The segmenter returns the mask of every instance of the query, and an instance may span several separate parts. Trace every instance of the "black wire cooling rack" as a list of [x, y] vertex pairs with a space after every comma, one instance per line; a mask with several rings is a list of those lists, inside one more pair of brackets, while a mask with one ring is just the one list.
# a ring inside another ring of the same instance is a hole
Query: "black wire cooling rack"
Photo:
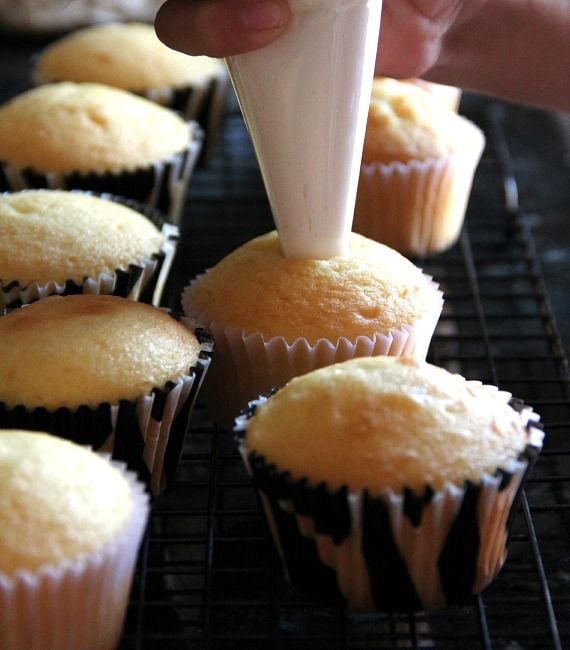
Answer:
[[[284, 581], [256, 499], [230, 434], [215, 429], [199, 406], [193, 419], [175, 484], [154, 505], [149, 531], [141, 551], [121, 647], [125, 649], [260, 650], [350, 650], [374, 648], [498, 648], [508, 650], [562, 648], [570, 639], [570, 391], [567, 362], [546, 292], [529, 219], [519, 208], [516, 183], [502, 121], [500, 104], [489, 104], [484, 115], [488, 145], [478, 171], [463, 234], [452, 251], [417, 263], [440, 282], [447, 299], [429, 354], [429, 360], [471, 378], [499, 385], [529, 403], [541, 415], [548, 437], [516, 512], [508, 559], [497, 580], [469, 606], [409, 615], [355, 614], [307, 600]], [[175, 304], [183, 284], [241, 243], [273, 227], [257, 167], [241, 117], [235, 108], [227, 115], [215, 159], [195, 174], [182, 227], [181, 247], [169, 296]]]

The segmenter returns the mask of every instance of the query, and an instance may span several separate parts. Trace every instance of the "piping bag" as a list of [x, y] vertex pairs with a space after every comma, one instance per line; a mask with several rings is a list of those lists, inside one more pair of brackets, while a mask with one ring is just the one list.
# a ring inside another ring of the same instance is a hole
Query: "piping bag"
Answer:
[[294, 17], [287, 31], [270, 45], [255, 51], [226, 58], [226, 63], [257, 157], [284, 256], [297, 259], [325, 259], [343, 254], [346, 250], [352, 223], [380, 26], [381, 0], [289, 0]]

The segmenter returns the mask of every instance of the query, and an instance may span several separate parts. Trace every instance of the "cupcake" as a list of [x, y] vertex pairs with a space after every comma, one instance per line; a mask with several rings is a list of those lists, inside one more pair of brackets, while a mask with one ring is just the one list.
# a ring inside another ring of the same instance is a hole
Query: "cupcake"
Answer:
[[433, 98], [437, 100], [444, 106], [456, 112], [458, 111], [462, 94], [462, 90], [458, 87], [437, 83], [427, 81], [420, 78], [411, 78], [406, 80], [406, 81], [415, 85], [429, 93]]
[[160, 215], [142, 207], [143, 213], [110, 197], [96, 196], [85, 193], [54, 190], [25, 190], [20, 192], [0, 194], [0, 307], [24, 305], [51, 294], [91, 293], [112, 294], [158, 304], [174, 257], [178, 235], [178, 226], [164, 223]]
[[144, 531], [148, 513], [148, 498], [143, 487], [123, 465], [114, 463], [88, 449], [45, 433], [14, 430], [0, 430], [0, 626], [0, 646], [4, 650], [47, 650], [52, 647], [61, 650], [113, 650], [120, 640], [138, 551]]
[[389, 245], [407, 256], [425, 256], [441, 252], [451, 247], [458, 239], [463, 223], [475, 171], [483, 151], [485, 139], [481, 130], [464, 117], [445, 107], [424, 90], [410, 83], [384, 78], [375, 78], [369, 110], [353, 225], [355, 231]]
[[16, 191], [29, 188], [80, 189], [114, 194], [136, 200], [159, 210], [175, 223], [179, 219], [188, 182], [201, 146], [202, 133], [196, 123], [185, 121], [175, 112], [126, 91], [101, 84], [62, 82], [38, 87], [16, 96], [0, 107], [0, 189]]
[[144, 23], [111, 23], [88, 27], [66, 35], [47, 46], [40, 54], [35, 62], [34, 75], [35, 81], [39, 83], [67, 81], [76, 82], [93, 82], [109, 85], [142, 95], [165, 106], [181, 112], [186, 119], [196, 120], [201, 126], [205, 134], [203, 154], [211, 154], [216, 134], [219, 128], [224, 102], [229, 84], [229, 78], [223, 60], [204, 56], [188, 56], [170, 49], [159, 40], [152, 25]]
[[51, 296], [11, 311], [0, 319], [0, 427], [41, 430], [111, 453], [114, 459], [126, 462], [150, 487], [153, 494], [159, 494], [169, 483], [177, 466], [195, 399], [210, 360], [211, 344], [200, 332], [194, 333], [163, 310], [121, 297], [83, 294], [63, 297]]
[[471, 381], [425, 362], [407, 358], [377, 357], [350, 360], [297, 377], [270, 397], [251, 404], [251, 410], [237, 420], [236, 430], [242, 439], [241, 452], [259, 493], [289, 580], [299, 588], [320, 599], [346, 603], [349, 608], [361, 611], [413, 611], [467, 603], [494, 579], [505, 560], [510, 514], [524, 479], [542, 444], [543, 434], [537, 424], [537, 416], [498, 388]]
[[302, 260], [285, 258], [281, 251], [278, 235], [275, 231], [250, 241], [230, 254], [204, 274], [194, 279], [184, 291], [182, 298], [183, 310], [195, 323], [212, 335], [216, 348], [216, 356], [208, 381], [206, 395], [213, 417], [225, 426], [231, 423], [248, 401], [273, 387], [281, 386], [293, 377], [313, 369], [356, 356], [381, 355], [425, 357], [443, 302], [441, 294], [433, 280], [400, 254], [383, 245], [351, 233], [345, 255], [323, 260]]

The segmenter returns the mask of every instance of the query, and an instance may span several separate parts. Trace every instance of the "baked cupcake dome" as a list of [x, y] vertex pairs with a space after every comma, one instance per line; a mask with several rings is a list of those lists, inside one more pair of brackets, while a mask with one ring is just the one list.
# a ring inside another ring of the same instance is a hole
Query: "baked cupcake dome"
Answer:
[[125, 461], [150, 483], [153, 492], [158, 493], [175, 469], [183, 443], [191, 410], [209, 361], [211, 346], [166, 312], [155, 307], [115, 296], [74, 295], [64, 297], [52, 296], [12, 311], [0, 320], [0, 426], [45, 430], [98, 449], [110, 447], [115, 458]]
[[213, 368], [213, 382], [219, 378], [220, 408], [228, 403], [232, 418], [252, 399], [261, 393], [311, 369], [351, 357], [378, 354], [404, 355], [425, 357], [442, 305], [442, 297], [435, 284], [407, 259], [385, 246], [356, 234], [351, 234], [347, 254], [324, 260], [294, 260], [285, 258], [281, 251], [278, 236], [275, 231], [250, 241], [227, 256], [203, 275], [195, 279], [184, 292], [182, 302], [184, 312], [212, 334], [218, 351]]
[[460, 104], [462, 93], [462, 89], [458, 87], [432, 82], [427, 81], [420, 78], [411, 78], [406, 80], [408, 82], [416, 85], [430, 94], [448, 108], [457, 112]]
[[91, 195], [87, 193], [52, 190], [25, 190], [20, 192], [0, 194], [0, 306], [24, 304], [53, 293], [105, 293], [149, 301], [157, 304], [175, 252], [178, 228], [171, 224], [164, 224], [161, 216], [142, 206], [137, 210], [116, 198]]
[[187, 183], [200, 146], [201, 133], [195, 124], [186, 122], [174, 112], [126, 91], [101, 84], [79, 84], [64, 82], [40, 86], [16, 96], [0, 107], [0, 160], [3, 170], [0, 180], [5, 189], [18, 190], [33, 187], [49, 187], [53, 189], [82, 189], [107, 192], [141, 201], [159, 209], [174, 220], [178, 217]]
[[34, 73], [42, 83], [64, 81], [101, 83], [138, 93], [161, 88], [182, 88], [195, 82], [202, 83], [216, 75], [223, 63], [217, 59], [204, 56], [192, 57], [173, 50], [159, 40], [152, 25], [144, 23], [110, 23], [102, 25], [96, 25], [73, 31], [47, 46], [36, 59]]
[[471, 122], [445, 106], [436, 98], [414, 84], [381, 77], [374, 79], [368, 118], [354, 220], [354, 230], [391, 246], [407, 255], [427, 255], [443, 251], [455, 243], [462, 227], [474, 174], [485, 144], [485, 139], [481, 131]]
[[255, 403], [248, 414], [238, 419], [237, 428], [243, 438], [242, 454], [259, 490], [287, 571], [295, 584], [322, 597], [329, 591], [346, 600], [351, 608], [363, 610], [426, 609], [466, 602], [490, 583], [505, 560], [509, 514], [523, 480], [543, 440], [532, 410], [509, 402], [511, 395], [415, 359], [375, 357], [347, 361], [297, 377], [269, 398]]
[[128, 22], [90, 26], [70, 33], [53, 42], [42, 51], [35, 62], [34, 77], [40, 83], [65, 81], [102, 83], [142, 95], [161, 104], [181, 112], [186, 119], [196, 120], [205, 131], [204, 149], [211, 149], [222, 115], [224, 101], [228, 87], [228, 74], [223, 60], [202, 56], [189, 56], [170, 49], [159, 40], [152, 24]]
[[85, 648], [112, 649], [118, 644], [124, 620], [136, 558], [148, 515], [148, 499], [141, 484], [119, 464], [113, 463], [85, 448], [44, 433], [14, 430], [0, 430], [0, 520], [2, 528], [0, 539], [0, 646], [6, 650], [22, 648]]

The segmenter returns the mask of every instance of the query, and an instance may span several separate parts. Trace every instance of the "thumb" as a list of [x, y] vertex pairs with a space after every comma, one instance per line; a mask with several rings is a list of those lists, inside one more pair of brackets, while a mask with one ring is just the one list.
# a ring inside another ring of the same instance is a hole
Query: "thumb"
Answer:
[[173, 49], [192, 55], [206, 55], [214, 57], [223, 57], [241, 53], [260, 48], [274, 41], [287, 27], [291, 18], [291, 12], [287, 0], [167, 0], [158, 11], [155, 21], [155, 29], [160, 40]]

